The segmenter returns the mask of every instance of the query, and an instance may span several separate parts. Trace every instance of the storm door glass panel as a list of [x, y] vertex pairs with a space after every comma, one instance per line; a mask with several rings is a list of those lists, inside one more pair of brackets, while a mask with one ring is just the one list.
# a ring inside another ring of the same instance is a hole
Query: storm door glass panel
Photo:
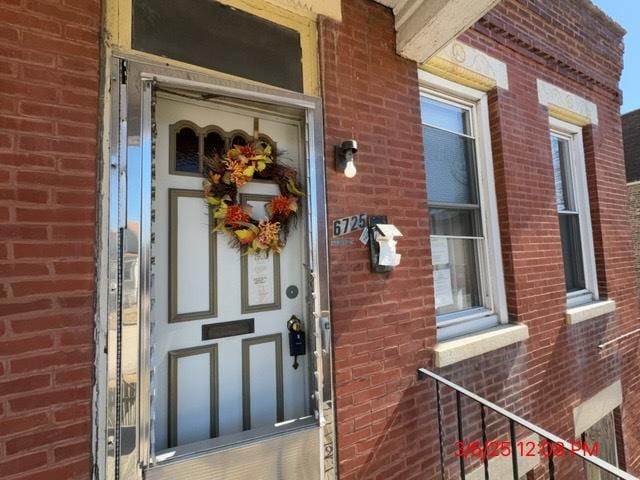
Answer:
[[551, 140], [556, 200], [559, 217], [560, 230], [562, 246], [566, 288], [568, 292], [583, 291], [586, 287], [580, 226], [580, 216], [576, 206], [575, 189], [575, 184], [572, 176], [570, 140], [552, 134]]
[[189, 127], [184, 127], [176, 132], [175, 145], [175, 170], [178, 172], [183, 172], [196, 173], [200, 171], [199, 160], [199, 138], [195, 131]]
[[484, 247], [484, 238], [481, 219], [481, 207], [478, 194], [477, 160], [475, 146], [476, 140], [471, 130], [470, 109], [423, 96], [421, 103], [430, 218], [436, 313], [442, 315], [483, 307], [482, 278], [480, 260]]

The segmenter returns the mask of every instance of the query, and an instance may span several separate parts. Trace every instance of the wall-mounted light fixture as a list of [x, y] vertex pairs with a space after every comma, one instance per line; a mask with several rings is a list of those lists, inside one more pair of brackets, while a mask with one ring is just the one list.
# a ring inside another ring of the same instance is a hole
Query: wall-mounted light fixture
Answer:
[[357, 172], [354, 161], [357, 150], [357, 142], [353, 139], [342, 141], [342, 144], [335, 147], [335, 153], [336, 171], [341, 172], [348, 178], [354, 178]]

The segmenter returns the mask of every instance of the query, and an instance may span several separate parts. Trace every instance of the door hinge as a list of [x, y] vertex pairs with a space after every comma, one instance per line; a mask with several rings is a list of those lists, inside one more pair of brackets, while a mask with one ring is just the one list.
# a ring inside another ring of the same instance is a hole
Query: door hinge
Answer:
[[121, 84], [127, 84], [127, 62], [126, 60], [122, 60], [120, 64], [120, 76]]

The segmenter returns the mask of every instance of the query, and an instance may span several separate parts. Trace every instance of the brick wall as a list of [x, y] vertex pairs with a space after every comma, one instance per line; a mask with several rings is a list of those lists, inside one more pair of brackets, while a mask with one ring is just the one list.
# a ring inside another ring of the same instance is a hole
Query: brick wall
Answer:
[[[325, 113], [328, 215], [332, 219], [363, 212], [387, 216], [404, 234], [398, 250], [403, 256], [401, 269], [389, 274], [370, 274], [367, 249], [356, 240], [350, 245], [331, 246], [331, 293], [334, 349], [337, 433], [340, 478], [344, 480], [359, 478], [391, 478], [397, 473], [408, 479], [424, 475], [421, 468], [415, 468], [425, 454], [424, 443], [430, 435], [423, 430], [423, 405], [426, 400], [422, 386], [415, 383], [416, 366], [428, 364], [427, 341], [435, 335], [432, 281], [430, 265], [426, 201], [416, 64], [395, 55], [393, 16], [390, 10], [366, 0], [343, 0], [343, 19], [350, 19], [339, 24], [326, 20], [320, 22], [322, 84]], [[348, 138], [356, 138], [359, 146], [356, 162], [359, 174], [349, 181], [332, 168], [333, 146]]]
[[628, 185], [631, 224], [632, 228], [632, 234], [635, 257], [635, 270], [637, 279], [640, 279], [640, 182], [633, 182]]
[[[634, 337], [598, 353], [597, 344], [638, 327], [637, 293], [633, 268], [623, 162], [618, 83], [621, 66], [621, 31], [584, 0], [503, 1], [460, 39], [508, 64], [510, 90], [497, 89], [489, 94], [491, 131], [509, 319], [529, 326], [530, 340], [442, 369], [442, 375], [568, 439], [574, 438], [572, 408], [621, 377], [625, 396], [622, 419], [627, 469], [640, 473], [638, 338]], [[435, 345], [435, 329], [416, 65], [395, 55], [392, 12], [366, 0], [343, 0], [343, 24], [320, 20], [321, 63], [326, 132], [329, 220], [359, 212], [387, 215], [406, 235], [398, 242], [403, 264], [390, 275], [369, 274], [366, 250], [359, 244], [331, 244], [332, 315], [334, 331], [338, 453], [341, 478], [436, 478], [438, 440], [432, 386], [415, 382], [415, 368], [432, 366], [431, 348]], [[585, 150], [600, 291], [603, 298], [613, 298], [618, 305], [615, 314], [572, 326], [566, 326], [564, 276], [551, 161], [547, 110], [538, 104], [536, 83], [539, 77], [598, 104], [599, 125], [584, 128]], [[334, 172], [332, 146], [349, 137], [359, 141], [358, 175], [351, 181]], [[454, 411], [447, 405], [446, 458], [453, 460]], [[565, 458], [560, 465], [565, 478], [576, 478], [580, 463]], [[492, 433], [498, 437], [504, 431], [496, 425]]]
[[100, 4], [98, 0], [3, 0], [0, 4], [0, 239], [0, 439], [0, 479], [56, 479], [89, 478], [91, 470], [91, 405], [93, 342], [97, 122], [99, 117], [98, 101]]

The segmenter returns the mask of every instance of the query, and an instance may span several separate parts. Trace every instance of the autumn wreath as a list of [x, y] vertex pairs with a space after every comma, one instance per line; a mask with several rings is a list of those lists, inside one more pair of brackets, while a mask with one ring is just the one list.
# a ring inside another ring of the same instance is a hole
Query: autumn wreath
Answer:
[[[296, 170], [278, 163], [274, 158], [271, 146], [263, 142], [256, 142], [244, 146], [235, 145], [224, 154], [206, 158], [204, 164], [204, 195], [210, 207], [215, 223], [214, 231], [219, 231], [230, 235], [232, 244], [240, 249], [243, 254], [252, 253], [273, 252], [280, 253], [285, 245], [289, 231], [296, 223], [299, 210], [298, 200], [305, 194], [298, 182]], [[251, 207], [240, 205], [237, 200], [238, 196], [238, 189], [254, 179], [270, 180], [278, 184], [281, 195], [275, 196], [266, 206], [268, 216], [262, 219], [256, 219], [251, 216]]]

